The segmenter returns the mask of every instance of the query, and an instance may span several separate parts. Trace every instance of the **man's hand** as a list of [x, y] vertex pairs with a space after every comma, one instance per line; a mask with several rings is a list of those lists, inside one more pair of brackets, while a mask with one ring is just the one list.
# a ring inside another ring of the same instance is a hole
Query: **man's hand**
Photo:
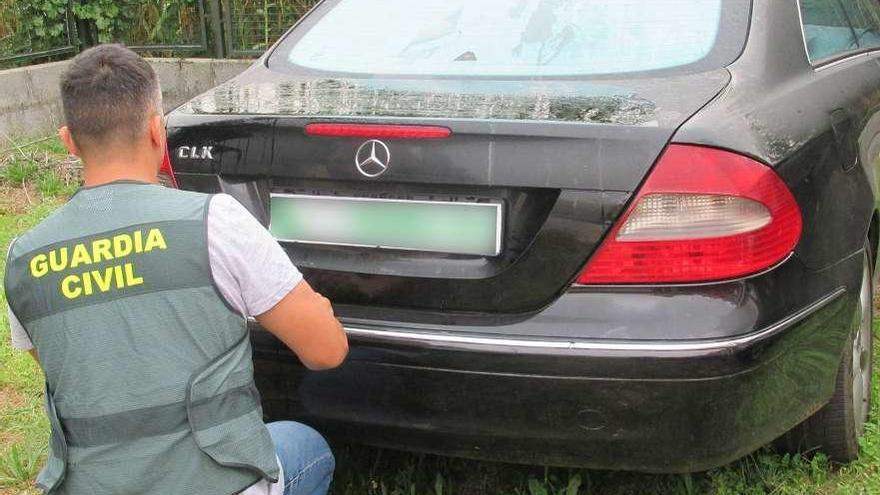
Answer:
[[323, 370], [335, 368], [343, 362], [348, 352], [347, 337], [340, 322], [336, 319], [330, 301], [313, 290], [308, 283], [303, 280], [289, 293], [270, 310], [256, 317], [260, 324], [287, 345], [300, 359], [307, 368], [314, 370]]

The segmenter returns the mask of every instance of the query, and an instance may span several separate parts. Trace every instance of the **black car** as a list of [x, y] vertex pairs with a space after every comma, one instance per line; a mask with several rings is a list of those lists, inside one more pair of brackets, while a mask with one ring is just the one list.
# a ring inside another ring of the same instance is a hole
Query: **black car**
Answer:
[[880, 4], [873, 0], [552, 0], [326, 0], [317, 5], [248, 71], [173, 111], [167, 120], [170, 158], [164, 177], [185, 189], [232, 194], [269, 227], [311, 284], [333, 301], [351, 339], [350, 359], [339, 371], [308, 373], [282, 344], [252, 324], [256, 372], [267, 418], [299, 418], [342, 437], [376, 445], [474, 458], [658, 472], [689, 472], [726, 464], [774, 440], [786, 449], [823, 450], [835, 461], [854, 460], [871, 401], [872, 277], [878, 242], [878, 167], [880, 159]]

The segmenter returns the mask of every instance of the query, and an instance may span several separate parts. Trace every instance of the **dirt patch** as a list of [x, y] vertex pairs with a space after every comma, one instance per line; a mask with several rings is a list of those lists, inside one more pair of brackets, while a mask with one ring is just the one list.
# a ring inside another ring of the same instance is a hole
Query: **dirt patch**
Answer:
[[35, 495], [39, 493], [36, 488], [30, 488], [23, 490], [19, 488], [0, 488], [0, 495], [30, 495], [34, 494]]
[[0, 431], [0, 450], [9, 446], [18, 445], [24, 442], [24, 438], [22, 434], [16, 432], [12, 432]]
[[40, 196], [57, 196], [69, 193], [71, 189], [80, 183], [82, 171], [82, 164], [80, 160], [61, 151], [50, 144], [38, 144], [33, 147], [15, 148], [0, 154], [0, 214], [15, 215], [25, 213], [46, 198]]
[[19, 408], [24, 406], [27, 402], [27, 398], [25, 394], [15, 388], [7, 386], [0, 387], [0, 407], [7, 408]]
[[[24, 407], [27, 402], [26, 396], [21, 392], [16, 389], [8, 387], [0, 387], [0, 409], [14, 409]], [[0, 450], [6, 446], [17, 444], [23, 442], [24, 438], [20, 433], [14, 432], [0, 431]], [[0, 495], [2, 495], [3, 491], [0, 491]]]
[[22, 187], [16, 187], [0, 186], [0, 215], [19, 215], [25, 213], [31, 208], [39, 202], [39, 197], [31, 185]]

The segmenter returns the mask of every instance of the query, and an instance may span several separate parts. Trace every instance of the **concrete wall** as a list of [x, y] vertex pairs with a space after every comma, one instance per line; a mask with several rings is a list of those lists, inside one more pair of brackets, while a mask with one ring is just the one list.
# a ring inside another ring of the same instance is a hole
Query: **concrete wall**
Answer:
[[[0, 144], [4, 141], [3, 135], [15, 138], [40, 137], [54, 132], [63, 121], [59, 91], [59, 80], [70, 61], [59, 62], [0, 71]], [[197, 95], [237, 75], [251, 64], [251, 60], [171, 59], [148, 59], [159, 77], [163, 91], [165, 110], [170, 110]]]

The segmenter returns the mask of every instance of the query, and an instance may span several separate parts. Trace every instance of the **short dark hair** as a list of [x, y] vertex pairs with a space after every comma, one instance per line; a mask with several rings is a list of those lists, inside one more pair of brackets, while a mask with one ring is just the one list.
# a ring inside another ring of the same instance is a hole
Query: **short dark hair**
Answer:
[[121, 45], [107, 44], [91, 48], [76, 56], [61, 79], [61, 94], [66, 124], [77, 143], [81, 147], [118, 140], [134, 139], [144, 131], [151, 111], [161, 112], [161, 96], [157, 77], [151, 66], [137, 54]]

